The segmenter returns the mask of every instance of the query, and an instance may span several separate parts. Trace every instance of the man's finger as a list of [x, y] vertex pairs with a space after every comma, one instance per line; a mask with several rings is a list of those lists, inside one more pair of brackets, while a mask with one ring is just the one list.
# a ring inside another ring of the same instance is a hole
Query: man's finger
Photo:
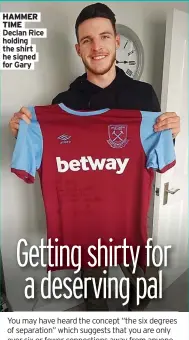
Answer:
[[26, 107], [22, 107], [19, 112], [14, 113], [14, 118], [15, 116], [19, 116], [23, 114], [24, 114], [29, 118], [31, 119], [32, 117], [31, 113]]
[[178, 117], [176, 113], [174, 112], [167, 112], [162, 114], [157, 118], [157, 122], [162, 121], [167, 118]]
[[29, 118], [31, 119], [32, 117], [31, 113], [26, 107], [22, 107], [20, 110], [20, 112], [24, 114]]
[[28, 124], [32, 123], [31, 122], [30, 118], [27, 118], [29, 117], [24, 114], [22, 114], [21, 119], [23, 120]]
[[155, 122], [157, 123], [153, 126], [156, 128], [158, 128], [166, 124], [175, 123], [179, 124], [178, 123], [180, 120], [178, 116], [175, 117], [167, 118], [161, 121]]
[[12, 130], [13, 130], [17, 131], [19, 128], [19, 123], [14, 123], [14, 127], [13, 125]]
[[11, 119], [17, 119], [15, 118], [21, 119], [21, 117], [23, 113], [19, 112], [15, 113], [13, 118]]
[[14, 112], [13, 118], [12, 116], [11, 121], [17, 118], [20, 118], [20, 112], [16, 112], [15, 114]]
[[14, 124], [15, 122], [19, 123], [19, 118], [17, 118], [16, 116], [12, 118], [11, 117], [10, 124]]
[[158, 132], [156, 131], [162, 131], [168, 129], [178, 129], [179, 131], [178, 124], [179, 123], [170, 122], [172, 123], [167, 123], [157, 128], [154, 128], [154, 131]]
[[19, 122], [20, 119], [24, 120], [27, 124], [31, 124], [29, 123], [31, 122], [29, 117], [25, 114], [20, 112], [16, 113], [15, 112], [13, 119], [12, 117], [11, 121], [15, 121], [18, 120]]

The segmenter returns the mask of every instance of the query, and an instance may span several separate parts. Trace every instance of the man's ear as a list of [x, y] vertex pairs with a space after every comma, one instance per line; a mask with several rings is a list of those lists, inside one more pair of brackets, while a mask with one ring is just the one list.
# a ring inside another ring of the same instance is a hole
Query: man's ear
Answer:
[[76, 45], [75, 43], [75, 48], [78, 55], [79, 57], [80, 55], [80, 47], [78, 43]]
[[116, 48], [117, 50], [120, 46], [120, 34], [116, 34]]

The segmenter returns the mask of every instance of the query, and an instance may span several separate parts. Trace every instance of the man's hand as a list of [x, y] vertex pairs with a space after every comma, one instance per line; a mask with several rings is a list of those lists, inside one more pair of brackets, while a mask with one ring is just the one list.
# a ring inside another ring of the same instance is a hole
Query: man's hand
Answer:
[[180, 117], [174, 112], [168, 112], [164, 113], [158, 117], [155, 125], [154, 126], [154, 130], [155, 132], [164, 130], [169, 129], [171, 129], [173, 138], [175, 138], [178, 134], [180, 131]]
[[26, 107], [22, 107], [19, 112], [15, 113], [9, 122], [9, 127], [14, 137], [16, 137], [18, 133], [19, 127], [19, 123], [20, 119], [23, 119], [26, 123], [30, 124], [30, 119], [31, 121], [32, 116], [30, 112]]

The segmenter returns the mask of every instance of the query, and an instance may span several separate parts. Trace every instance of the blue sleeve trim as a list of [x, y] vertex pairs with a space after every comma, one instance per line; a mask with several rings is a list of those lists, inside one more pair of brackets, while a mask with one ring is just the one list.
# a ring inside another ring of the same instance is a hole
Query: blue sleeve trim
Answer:
[[35, 107], [28, 107], [28, 110], [32, 113], [31, 123], [27, 124], [24, 120], [20, 120], [19, 130], [12, 158], [11, 167], [13, 169], [20, 170], [25, 172], [35, 178], [36, 171], [40, 168], [42, 158], [43, 148], [43, 140], [41, 131], [40, 126], [37, 120], [35, 111]]
[[154, 132], [153, 127], [155, 123], [158, 116], [161, 115], [161, 112], [153, 112], [141, 111], [142, 119], [140, 130], [140, 134], [141, 140], [147, 159], [146, 167], [155, 169], [160, 170], [164, 169], [168, 165], [174, 162], [176, 158], [175, 153], [172, 135], [170, 130], [166, 130], [159, 132]]
[[38, 121], [36, 116], [35, 109], [34, 107], [28, 107], [28, 108], [32, 115], [31, 124], [29, 125], [30, 133], [31, 137], [32, 135], [32, 141], [35, 155], [36, 163], [36, 169], [38, 170], [40, 167], [42, 159], [43, 149], [43, 139], [41, 129]]

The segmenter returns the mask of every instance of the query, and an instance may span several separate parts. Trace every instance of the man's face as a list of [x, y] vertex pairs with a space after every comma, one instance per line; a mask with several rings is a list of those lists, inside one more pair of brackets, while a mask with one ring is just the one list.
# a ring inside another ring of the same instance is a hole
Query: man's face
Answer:
[[81, 58], [87, 70], [91, 72], [96, 75], [102, 75], [108, 72], [115, 63], [116, 55], [116, 48], [119, 47], [120, 42], [120, 38], [117, 34], [116, 36], [114, 31], [110, 20], [105, 18], [96, 18], [92, 19], [89, 19], [80, 24], [78, 30], [78, 44], [75, 46], [78, 54]]

